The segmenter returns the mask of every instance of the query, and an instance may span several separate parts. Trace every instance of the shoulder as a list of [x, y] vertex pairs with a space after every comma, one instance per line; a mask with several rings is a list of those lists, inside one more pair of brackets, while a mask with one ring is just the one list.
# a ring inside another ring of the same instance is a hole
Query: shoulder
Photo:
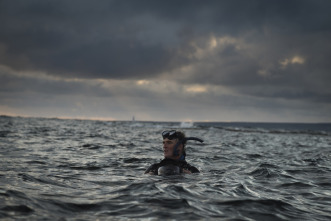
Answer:
[[148, 173], [157, 175], [157, 172], [159, 167], [159, 163], [154, 163], [156, 164], [152, 164], [152, 165], [148, 167], [144, 173], [145, 174], [147, 174]]
[[200, 173], [200, 171], [195, 167], [189, 164], [185, 161], [185, 166], [184, 164], [183, 168], [191, 172], [192, 173]]
[[177, 161], [169, 159], [163, 159], [161, 162], [152, 164], [152, 165], [148, 167], [144, 173], [145, 174], [159, 175], [158, 174], [158, 170], [161, 166], [170, 165], [174, 165], [178, 166], [183, 169], [187, 171], [189, 171], [189, 173], [200, 173], [200, 171], [195, 167], [189, 164], [184, 160], [185, 161]]
[[170, 159], [166, 159], [166, 158], [162, 160], [158, 163], [156, 163], [152, 164], [149, 168], [148, 167], [144, 173], [147, 174], [147, 173], [151, 174], [158, 175], [158, 169], [162, 166], [172, 164], [174, 164], [176, 161]]
[[195, 167], [190, 165], [189, 170], [191, 173], [200, 173], [200, 171]]

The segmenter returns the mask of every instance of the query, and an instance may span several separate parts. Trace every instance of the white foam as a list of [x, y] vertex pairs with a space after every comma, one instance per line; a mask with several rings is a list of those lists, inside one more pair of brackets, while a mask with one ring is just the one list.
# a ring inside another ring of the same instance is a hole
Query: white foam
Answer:
[[192, 128], [194, 126], [194, 122], [190, 121], [188, 122], [181, 122], [180, 124], [180, 128]]

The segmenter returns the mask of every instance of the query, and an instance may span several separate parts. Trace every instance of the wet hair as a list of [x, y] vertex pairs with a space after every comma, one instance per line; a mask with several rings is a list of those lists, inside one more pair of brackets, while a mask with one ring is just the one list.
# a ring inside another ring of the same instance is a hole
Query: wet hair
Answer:
[[182, 143], [185, 148], [186, 145], [186, 140], [183, 138], [186, 138], [185, 133], [181, 131], [176, 131], [176, 135], [178, 139], [179, 140], [183, 140], [183, 142]]
[[187, 140], [185, 139], [186, 137], [184, 132], [180, 131], [176, 131], [176, 134], [179, 141], [182, 140], [183, 150], [183, 154], [185, 158], [186, 155], [186, 144]]

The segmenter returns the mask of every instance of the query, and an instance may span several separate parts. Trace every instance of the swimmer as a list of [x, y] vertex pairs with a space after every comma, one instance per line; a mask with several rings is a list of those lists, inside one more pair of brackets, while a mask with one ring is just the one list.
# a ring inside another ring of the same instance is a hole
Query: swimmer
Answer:
[[174, 175], [184, 173], [188, 174], [195, 173], [201, 172], [195, 167], [187, 163], [185, 159], [186, 155], [186, 148], [185, 150], [187, 140], [195, 140], [200, 142], [204, 142], [201, 139], [193, 137], [186, 137], [183, 132], [174, 130], [169, 130], [171, 131], [166, 131], [162, 132], [163, 142], [163, 147], [164, 159], [160, 163], [156, 163], [150, 166], [145, 172], [145, 174], [162, 175]]

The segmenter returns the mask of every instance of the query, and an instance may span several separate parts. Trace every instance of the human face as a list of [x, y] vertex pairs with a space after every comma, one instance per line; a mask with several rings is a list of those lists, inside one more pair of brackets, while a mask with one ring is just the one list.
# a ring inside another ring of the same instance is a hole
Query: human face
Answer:
[[165, 158], [174, 159], [179, 159], [182, 154], [182, 150], [183, 146], [182, 144], [177, 147], [178, 153], [179, 151], [179, 156], [174, 156], [173, 154], [174, 148], [178, 141], [178, 139], [174, 139], [170, 140], [168, 138], [164, 138], [166, 139], [163, 139], [163, 146], [164, 156]]

